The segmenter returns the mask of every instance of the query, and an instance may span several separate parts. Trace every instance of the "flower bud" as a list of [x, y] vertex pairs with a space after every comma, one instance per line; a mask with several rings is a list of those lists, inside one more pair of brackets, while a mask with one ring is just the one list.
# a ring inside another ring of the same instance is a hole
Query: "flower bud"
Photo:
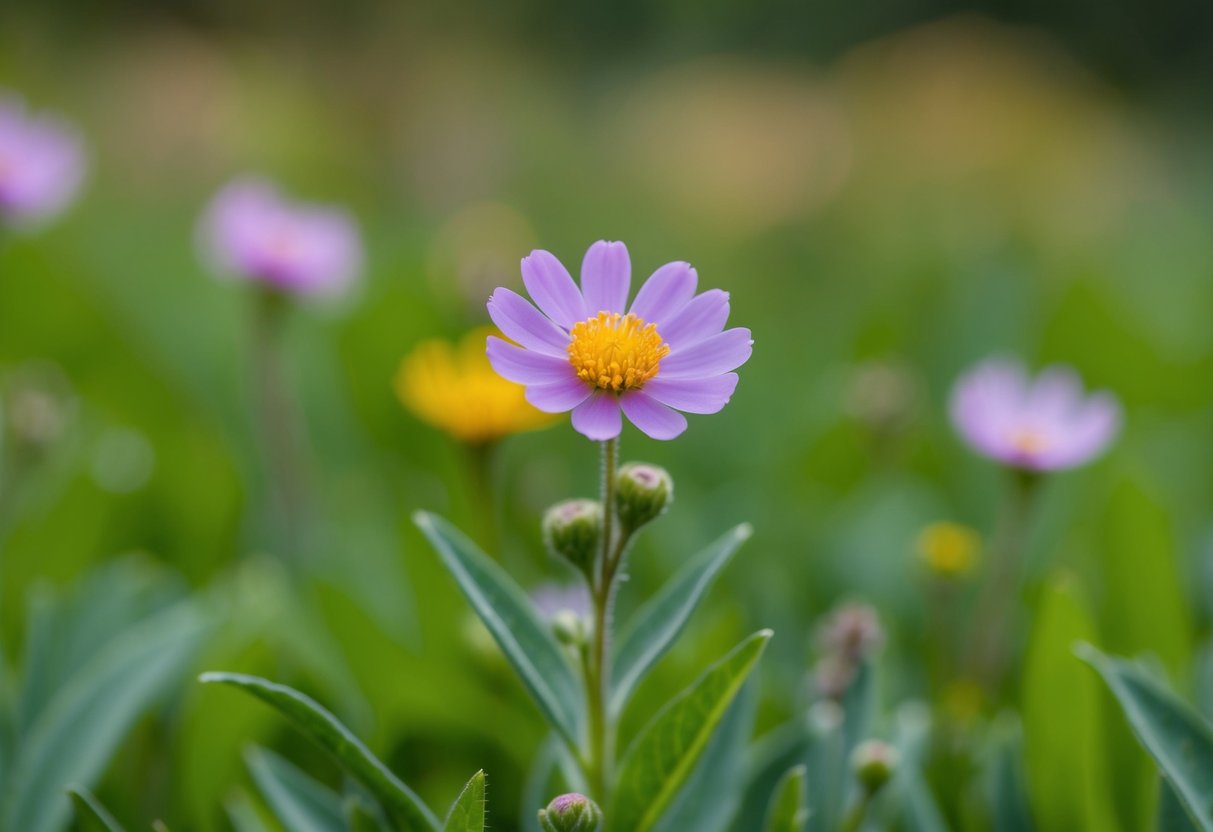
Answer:
[[569, 609], [564, 609], [559, 611], [550, 618], [549, 623], [550, 628], [557, 641], [568, 647], [578, 648], [586, 644], [588, 640], [588, 623], [584, 617]]
[[615, 485], [616, 492], [615, 507], [622, 528], [625, 533], [630, 533], [658, 517], [673, 500], [673, 482], [667, 471], [659, 466], [642, 463], [627, 463], [618, 469]]
[[599, 546], [602, 526], [601, 504], [591, 500], [575, 499], [558, 503], [547, 511], [542, 524], [545, 542], [552, 555], [564, 558], [586, 575], [591, 575]]
[[925, 527], [918, 536], [916, 546], [918, 554], [925, 566], [936, 576], [946, 579], [953, 579], [961, 577], [972, 569], [979, 555], [981, 544], [978, 534], [967, 526], [950, 522], [938, 522]]
[[598, 832], [602, 829], [603, 816], [600, 808], [586, 796], [576, 793], [570, 793], [556, 797], [550, 802], [547, 808], [539, 811], [538, 816], [540, 826], [543, 832]]
[[856, 746], [851, 756], [851, 767], [857, 780], [868, 795], [874, 795], [890, 780], [895, 772], [899, 759], [898, 751], [886, 743], [878, 740], [867, 740]]

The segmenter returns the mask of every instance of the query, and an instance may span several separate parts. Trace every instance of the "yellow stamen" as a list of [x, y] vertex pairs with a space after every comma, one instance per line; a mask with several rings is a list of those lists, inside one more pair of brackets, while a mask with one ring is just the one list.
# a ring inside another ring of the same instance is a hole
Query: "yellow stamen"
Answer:
[[545, 426], [555, 421], [555, 417], [537, 410], [525, 400], [524, 387], [504, 379], [493, 370], [485, 354], [486, 334], [500, 335], [495, 329], [488, 328], [472, 331], [454, 346], [443, 340], [426, 341], [418, 345], [401, 363], [394, 385], [400, 401], [423, 420], [463, 441], [474, 444], [492, 441], [510, 434]]
[[1025, 456], [1033, 456], [1042, 452], [1047, 448], [1048, 442], [1045, 436], [1039, 431], [1024, 428], [1016, 430], [1011, 437], [1011, 443], [1014, 449]]
[[662, 339], [655, 326], [632, 314], [622, 315], [618, 313], [599, 312], [597, 316], [575, 324], [571, 331], [572, 339], [568, 348], [570, 362], [581, 379], [600, 389], [617, 392], [638, 389], [657, 375], [661, 358], [669, 354], [669, 347]]

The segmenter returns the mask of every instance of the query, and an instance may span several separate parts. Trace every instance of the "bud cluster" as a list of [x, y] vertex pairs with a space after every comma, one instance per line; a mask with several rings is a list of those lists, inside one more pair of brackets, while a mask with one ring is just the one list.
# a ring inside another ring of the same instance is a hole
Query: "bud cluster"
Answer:
[[816, 641], [821, 656], [813, 670], [814, 683], [820, 694], [831, 699], [840, 699], [852, 682], [864, 660], [878, 650], [884, 644], [884, 632], [875, 609], [866, 603], [848, 602], [836, 608], [818, 629]]

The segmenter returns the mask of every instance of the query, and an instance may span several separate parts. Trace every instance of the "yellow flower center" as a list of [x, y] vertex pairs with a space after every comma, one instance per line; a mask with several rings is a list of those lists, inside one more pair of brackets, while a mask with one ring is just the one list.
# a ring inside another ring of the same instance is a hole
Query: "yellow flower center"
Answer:
[[575, 324], [571, 331], [572, 339], [568, 348], [569, 359], [579, 378], [600, 389], [618, 392], [637, 389], [656, 376], [661, 359], [670, 353], [669, 347], [662, 339], [655, 326], [632, 314], [622, 315], [618, 313], [599, 312], [597, 316]]
[[1049, 444], [1046, 437], [1039, 431], [1025, 428], [1016, 430], [1011, 437], [1011, 443], [1014, 449], [1025, 456], [1033, 456], [1045, 450]]
[[970, 570], [978, 557], [981, 545], [980, 539], [976, 532], [966, 526], [949, 522], [938, 522], [930, 525], [923, 529], [917, 540], [918, 553], [929, 568], [934, 572], [943, 576], [952, 577], [959, 576]]

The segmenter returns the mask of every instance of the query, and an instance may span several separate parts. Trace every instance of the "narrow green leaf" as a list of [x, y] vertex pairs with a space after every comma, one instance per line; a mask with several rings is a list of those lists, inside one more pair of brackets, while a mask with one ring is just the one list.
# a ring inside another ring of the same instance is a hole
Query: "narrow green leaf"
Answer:
[[276, 817], [286, 829], [313, 832], [345, 832], [346, 828], [341, 800], [337, 793], [319, 783], [280, 756], [266, 749], [254, 746], [248, 749], [245, 755], [246, 763], [259, 790]]
[[481, 769], [470, 779], [450, 809], [442, 832], [484, 832], [486, 821], [486, 773]]
[[1165, 778], [1159, 778], [1158, 787], [1158, 799], [1154, 829], [1158, 832], [1199, 832], [1186, 808], [1180, 800], [1174, 789]]
[[641, 732], [624, 756], [610, 809], [606, 814], [608, 832], [649, 832], [687, 778], [717, 725], [761, 655], [772, 634], [768, 629], [751, 636], [709, 669], [686, 690], [664, 707]]
[[728, 532], [696, 556], [653, 597], [638, 610], [630, 626], [621, 637], [613, 662], [609, 706], [612, 714], [617, 715], [622, 712], [631, 693], [649, 670], [667, 651], [679, 635], [718, 574], [728, 563], [741, 544], [751, 536], [752, 528], [747, 524], [741, 524]]
[[264, 819], [248, 794], [241, 790], [233, 793], [224, 801], [224, 809], [232, 828], [236, 832], [271, 832], [268, 820]]
[[800, 765], [788, 771], [777, 785], [766, 820], [765, 832], [803, 832], [808, 816], [806, 781], [806, 766]]
[[74, 811], [78, 829], [82, 832], [124, 832], [123, 828], [108, 811], [86, 788], [69, 788], [67, 791]]
[[752, 731], [756, 707], [753, 683], [744, 685], [728, 709], [686, 782], [655, 827], [654, 832], [683, 832], [688, 829], [697, 832], [724, 832], [729, 828], [741, 805], [745, 783], [743, 778], [738, 776], [738, 762], [742, 760]]
[[390, 828], [377, 811], [362, 797], [358, 795], [347, 795], [343, 802], [343, 811], [348, 832], [389, 832]]
[[802, 718], [781, 725], [752, 744], [745, 754], [743, 800], [731, 827], [732, 832], [750, 832], [761, 827], [765, 819], [767, 810], [777, 785], [787, 771], [807, 758], [809, 741], [808, 730]]
[[1023, 673], [1022, 704], [1025, 764], [1032, 813], [1041, 832], [1071, 832], [1078, 829], [1121, 830], [1122, 826], [1115, 815], [1105, 752], [1101, 692], [1095, 682], [1073, 659], [1072, 643], [1093, 637], [1094, 625], [1073, 576], [1059, 573], [1048, 580], [1041, 593]]
[[525, 593], [502, 568], [485, 555], [464, 535], [440, 517], [419, 511], [415, 516], [415, 522], [434, 547], [448, 570], [554, 728], [559, 732], [570, 747], [576, 747], [584, 722], [584, 688], [548, 627], [541, 621]]
[[1105, 655], [1089, 644], [1081, 644], [1076, 649], [1077, 654], [1100, 674], [1120, 704], [1130, 725], [1141, 743], [1153, 757], [1198, 828], [1207, 832], [1213, 829], [1213, 727], [1137, 664]]
[[234, 686], [262, 700], [276, 709], [328, 751], [356, 778], [366, 786], [405, 827], [407, 832], [438, 831], [439, 821], [410, 788], [402, 782], [356, 737], [332, 714], [309, 697], [287, 686], [273, 683], [259, 677], [233, 673], [205, 673], [199, 678], [202, 683], [216, 683]]
[[538, 822], [537, 810], [545, 805], [547, 795], [570, 790], [565, 789], [560, 792], [552, 792], [550, 784], [560, 765], [560, 754], [565, 750], [561, 740], [556, 734], [549, 734], [540, 746], [533, 759], [524, 782], [520, 804], [519, 828], [525, 832], [541, 832]]
[[854, 747], [871, 736], [878, 709], [876, 676], [876, 669], [870, 658], [861, 662], [854, 678], [848, 687], [841, 700], [843, 711], [843, 755], [847, 758]]
[[810, 738], [807, 749], [808, 773], [808, 800], [811, 810], [808, 826], [810, 832], [836, 832], [842, 820], [844, 810], [852, 793], [858, 788], [848, 766], [845, 727], [845, 711], [832, 701], [826, 700], [815, 703], [809, 710], [808, 726]]
[[51, 832], [62, 827], [70, 813], [70, 803], [64, 791], [71, 785], [88, 787], [99, 777], [117, 747], [139, 715], [181, 678], [211, 625], [209, 620], [193, 602], [186, 601], [148, 618], [110, 641], [54, 695], [31, 725], [14, 760], [5, 805], [4, 828], [26, 832]]
[[901, 757], [895, 774], [894, 789], [901, 805], [900, 812], [906, 832], [947, 832], [947, 824], [922, 771], [923, 761], [930, 741], [931, 719], [929, 708], [919, 703], [907, 703], [899, 708], [896, 714], [896, 746]]
[[1022, 769], [1022, 744], [1020, 727], [1013, 716], [1004, 715], [995, 723], [991, 768], [992, 803], [994, 832], [1032, 832], [1033, 828]]

